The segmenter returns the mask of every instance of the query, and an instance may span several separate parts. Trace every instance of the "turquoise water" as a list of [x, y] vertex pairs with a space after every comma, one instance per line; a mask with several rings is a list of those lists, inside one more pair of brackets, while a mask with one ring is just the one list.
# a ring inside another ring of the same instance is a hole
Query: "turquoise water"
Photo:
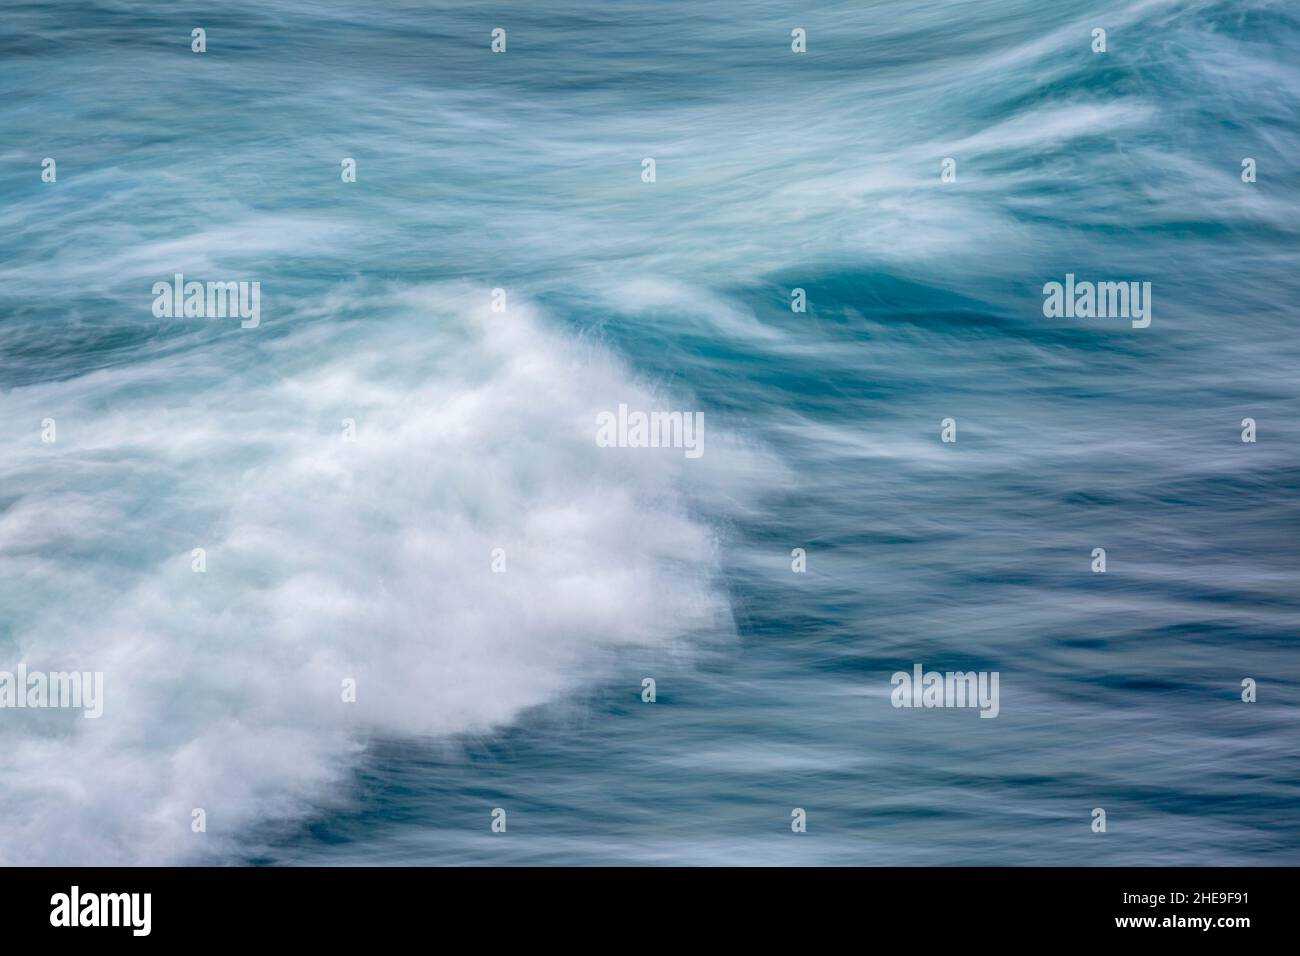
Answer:
[[[105, 716], [0, 711], [0, 862], [63, 863], [1299, 864], [1297, 347], [1300, 23], [1287, 3], [988, 3], [444, 3], [8, 4], [0, 44], [0, 668], [103, 670]], [[891, 674], [913, 667], [1000, 672], [1000, 714], [891, 708]], [[704, 413], [705, 453], [595, 446], [594, 417], [619, 405]], [[1044, 317], [1042, 287], [1068, 274], [1095, 281], [1151, 281], [1152, 323]], [[260, 281], [260, 321], [155, 318], [153, 284], [179, 273], [198, 281]], [[807, 30], [807, 54], [791, 53], [791, 29]]]

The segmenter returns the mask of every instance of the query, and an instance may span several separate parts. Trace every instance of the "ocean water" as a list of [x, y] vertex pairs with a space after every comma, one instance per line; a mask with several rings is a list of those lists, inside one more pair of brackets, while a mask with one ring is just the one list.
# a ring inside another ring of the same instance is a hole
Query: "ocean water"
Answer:
[[[1300, 864], [1300, 399], [1300, 124], [1300, 12], [1289, 2], [492, 2], [5, 2], [0, 54], [0, 669], [102, 671], [105, 713], [0, 709], [0, 863], [1109, 865]], [[891, 707], [891, 675], [914, 666], [1000, 673], [1000, 713]], [[620, 405], [704, 413], [704, 451], [597, 447], [595, 417]], [[1044, 316], [1043, 285], [1065, 278], [1151, 282], [1151, 324]], [[260, 323], [154, 316], [152, 285], [179, 273], [200, 281], [260, 281]]]

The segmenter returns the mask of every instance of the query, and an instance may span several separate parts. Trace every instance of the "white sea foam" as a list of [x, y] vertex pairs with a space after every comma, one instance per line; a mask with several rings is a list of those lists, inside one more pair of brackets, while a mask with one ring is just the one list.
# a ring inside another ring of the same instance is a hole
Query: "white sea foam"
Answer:
[[[101, 721], [0, 720], [4, 863], [156, 863], [229, 853], [242, 829], [255, 822], [304, 813], [345, 780], [354, 737], [361, 734], [422, 735], [491, 728], [580, 684], [600, 646], [729, 634], [728, 604], [712, 583], [715, 557], [711, 530], [685, 514], [681, 454], [620, 454], [593, 445], [594, 411], [622, 401], [656, 401], [604, 353], [547, 331], [530, 308], [515, 300], [506, 315], [490, 313], [487, 290], [440, 286], [403, 290], [367, 304], [389, 321], [312, 324], [271, 342], [267, 364], [239, 370], [235, 341], [212, 349], [223, 359], [202, 370], [165, 358], [117, 372], [14, 390], [6, 399], [6, 419], [35, 422], [50, 414], [60, 422], [58, 443], [18, 442], [3, 464], [3, 486], [19, 493], [0, 518], [0, 576], [13, 583], [16, 643], [29, 667], [102, 669], [105, 700]], [[190, 832], [191, 810], [207, 811], [208, 833]], [[357, 704], [341, 702], [341, 680], [358, 681]], [[206, 573], [191, 571], [193, 547], [206, 548]], [[507, 572], [492, 573], [491, 550], [504, 548]], [[342, 441], [341, 419], [357, 421], [356, 442]], [[724, 467], [711, 463], [705, 482], [721, 482]]]

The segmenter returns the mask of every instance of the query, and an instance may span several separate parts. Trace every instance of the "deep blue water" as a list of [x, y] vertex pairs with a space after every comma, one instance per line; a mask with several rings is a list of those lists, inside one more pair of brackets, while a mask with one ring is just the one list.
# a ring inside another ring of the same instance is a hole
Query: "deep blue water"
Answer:
[[[1300, 864], [1300, 544], [1299, 284], [1300, 21], [1293, 3], [952, 2], [823, 4], [638, 2], [274, 3], [5, 3], [0, 55], [0, 666], [104, 671], [105, 716], [0, 710], [0, 862], [65, 863]], [[706, 452], [595, 447], [594, 416], [619, 405], [704, 412]], [[891, 707], [890, 674], [913, 667], [1000, 672], [1000, 713]], [[261, 281], [261, 323], [154, 317], [152, 285], [179, 272], [199, 281]], [[1152, 323], [1044, 317], [1042, 287], [1065, 278], [1152, 283]], [[807, 833], [790, 832], [793, 807], [807, 810]], [[790, 51], [793, 28], [807, 30], [808, 53]]]

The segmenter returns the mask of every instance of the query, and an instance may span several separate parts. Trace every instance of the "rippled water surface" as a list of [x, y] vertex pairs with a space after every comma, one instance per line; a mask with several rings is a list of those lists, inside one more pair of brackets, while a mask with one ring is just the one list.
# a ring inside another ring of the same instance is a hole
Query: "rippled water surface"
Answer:
[[[97, 722], [63, 711], [0, 711], [0, 862], [12, 863], [1300, 864], [1298, 317], [1300, 22], [1287, 2], [431, 3], [252, 3], [6, 3], [0, 55], [0, 668], [102, 670], [106, 712]], [[1000, 714], [890, 707], [890, 675], [913, 667], [1000, 672]], [[594, 416], [619, 406], [704, 412], [705, 454], [595, 446]], [[1042, 287], [1066, 277], [1152, 283], [1151, 324], [1044, 317]], [[154, 317], [152, 285], [177, 273], [199, 281], [260, 281], [260, 323]], [[494, 807], [508, 810], [508, 833], [489, 832]], [[807, 30], [807, 54], [791, 53], [791, 29]], [[791, 833], [793, 807], [807, 810], [808, 833]], [[957, 420], [958, 442], [939, 441], [942, 419]], [[57, 159], [57, 183], [41, 182], [42, 158]], [[1108, 833], [1090, 831], [1094, 807], [1107, 810]], [[1095, 547], [1107, 549], [1107, 573], [1089, 571]]]

